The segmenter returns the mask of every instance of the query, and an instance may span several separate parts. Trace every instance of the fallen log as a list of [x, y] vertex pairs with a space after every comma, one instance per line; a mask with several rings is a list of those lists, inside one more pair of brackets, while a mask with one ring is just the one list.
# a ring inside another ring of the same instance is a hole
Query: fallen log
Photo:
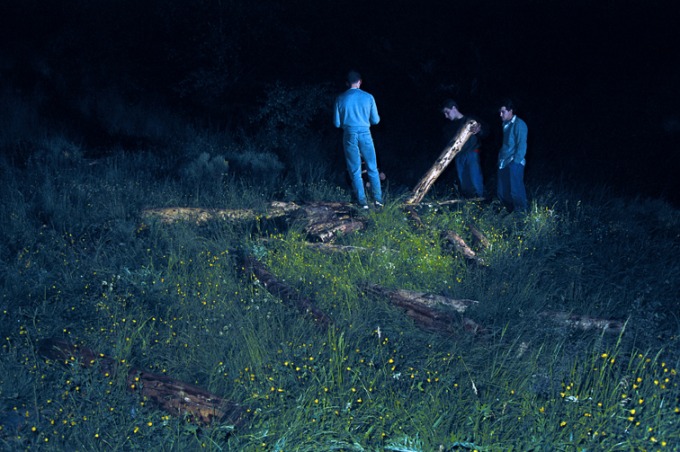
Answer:
[[540, 316], [549, 318], [550, 320], [561, 324], [570, 328], [586, 331], [595, 330], [599, 330], [607, 333], [618, 334], [623, 331], [624, 326], [624, 322], [618, 320], [594, 318], [588, 316], [556, 311], [548, 311], [539, 313]]
[[[326, 253], [348, 253], [352, 252], [375, 253], [396, 253], [396, 250], [383, 247], [379, 249], [348, 245], [338, 245], [330, 243], [318, 242], [305, 242], [303, 243], [306, 247]], [[273, 241], [269, 239], [265, 238], [259, 241], [267, 245]]]
[[433, 184], [454, 158], [462, 149], [462, 148], [479, 124], [475, 120], [470, 120], [465, 123], [456, 136], [452, 141], [442, 152], [431, 168], [415, 187], [411, 196], [406, 200], [406, 204], [416, 204], [420, 203]]
[[474, 263], [483, 265], [484, 261], [478, 257], [474, 250], [471, 249], [460, 235], [452, 231], [448, 231], [444, 233], [444, 237], [451, 243], [452, 243], [455, 249], [467, 260]]
[[[336, 253], [359, 252], [373, 252], [377, 250], [370, 248], [356, 246], [344, 245], [335, 245], [327, 243], [305, 243], [309, 247], [323, 252]], [[394, 252], [394, 250], [380, 250], [380, 252]]]
[[262, 217], [269, 219], [284, 217], [298, 211], [301, 207], [294, 203], [272, 202], [264, 213], [251, 209], [217, 209], [194, 207], [178, 207], [152, 208], [143, 210], [141, 215], [143, 219], [157, 219], [164, 223], [168, 224], [178, 222], [193, 222], [197, 224], [202, 224], [211, 221], [221, 220], [222, 221], [238, 221], [255, 220]]
[[408, 218], [415, 227], [417, 229], [423, 229], [426, 227], [424, 223], [418, 214], [414, 206], [408, 205], [404, 207]]
[[146, 209], [142, 213], [142, 219], [157, 219], [164, 223], [169, 224], [177, 222], [192, 222], [198, 225], [204, 224], [210, 221], [256, 221], [262, 219], [269, 219], [285, 218], [291, 221], [301, 221], [305, 222], [304, 231], [311, 239], [326, 243], [334, 241], [339, 234], [348, 234], [364, 229], [366, 220], [355, 215], [356, 208], [353, 204], [345, 202], [319, 202], [304, 204], [276, 201], [269, 204], [265, 211], [261, 212], [251, 209], [216, 209], [177, 207]]
[[435, 205], [438, 206], [457, 204], [467, 203], [472, 202], [481, 202], [485, 201], [485, 198], [467, 198], [463, 199], [455, 199], [439, 201], [428, 203], [428, 205], [433, 206]]
[[277, 278], [265, 266], [252, 256], [245, 256], [243, 260], [243, 269], [248, 272], [253, 274], [266, 289], [272, 294], [293, 305], [302, 313], [306, 315], [310, 315], [317, 323], [324, 328], [333, 323], [331, 318], [315, 305], [313, 301], [305, 297], [299, 295], [297, 291]]
[[427, 330], [445, 334], [451, 334], [462, 330], [473, 334], [484, 333], [485, 329], [471, 319], [454, 315], [452, 311], [462, 315], [468, 308], [479, 302], [475, 300], [465, 299], [455, 299], [435, 294], [397, 289], [391, 290], [373, 284], [366, 287], [366, 291], [373, 295], [387, 298], [392, 304], [405, 310], [407, 316], [413, 319], [417, 325]]
[[484, 248], [490, 248], [490, 243], [488, 239], [476, 226], [472, 224], [468, 224], [467, 226], [476, 242]]
[[[246, 408], [237, 403], [226, 400], [199, 387], [162, 375], [152, 373], [133, 368], [128, 368], [126, 378], [126, 386], [128, 390], [139, 393], [143, 397], [150, 400], [162, 409], [174, 416], [187, 416], [189, 420], [206, 425], [216, 421], [229, 423], [236, 426], [242, 424], [245, 420]], [[76, 363], [84, 367], [91, 367], [98, 363], [102, 374], [115, 375], [118, 370], [122, 368], [114, 359], [103, 354], [99, 354], [88, 348], [78, 346], [59, 338], [51, 338], [40, 341], [39, 346], [39, 353], [44, 357], [70, 365]]]

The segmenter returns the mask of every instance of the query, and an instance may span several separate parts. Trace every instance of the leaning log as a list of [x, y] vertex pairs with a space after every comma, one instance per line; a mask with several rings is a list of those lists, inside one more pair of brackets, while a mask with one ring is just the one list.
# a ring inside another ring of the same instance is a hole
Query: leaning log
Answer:
[[175, 416], [186, 416], [189, 420], [206, 425], [216, 421], [239, 425], [244, 422], [247, 410], [239, 404], [224, 399], [197, 386], [174, 379], [167, 376], [152, 373], [133, 368], [124, 369], [114, 359], [103, 354], [99, 354], [88, 348], [78, 346], [59, 338], [51, 338], [40, 341], [39, 346], [39, 353], [44, 357], [70, 365], [77, 363], [84, 367], [92, 367], [97, 363], [102, 374], [114, 375], [121, 370], [126, 371], [126, 386], [128, 390], [139, 393], [144, 398], [151, 401], [168, 413]]
[[450, 334], [462, 331], [476, 334], [485, 332], [485, 329], [471, 319], [457, 315], [463, 313], [470, 307], [479, 302], [475, 300], [465, 299], [455, 299], [435, 294], [398, 289], [392, 290], [373, 284], [366, 287], [367, 292], [375, 296], [385, 297], [394, 305], [404, 309], [406, 314], [420, 327], [427, 330], [445, 334]]
[[475, 120], [469, 120], [461, 128], [459, 132], [449, 145], [444, 149], [434, 164], [417, 185], [413, 191], [412, 195], [406, 200], [406, 204], [416, 204], [420, 203], [433, 184], [454, 158], [462, 149], [464, 145], [473, 133], [478, 124]]
[[299, 294], [295, 289], [281, 281], [260, 262], [252, 256], [245, 256], [243, 260], [243, 269], [248, 272], [253, 274], [266, 289], [273, 295], [294, 306], [303, 314], [308, 315], [322, 327], [326, 327], [333, 322], [331, 318], [315, 305], [313, 301]]

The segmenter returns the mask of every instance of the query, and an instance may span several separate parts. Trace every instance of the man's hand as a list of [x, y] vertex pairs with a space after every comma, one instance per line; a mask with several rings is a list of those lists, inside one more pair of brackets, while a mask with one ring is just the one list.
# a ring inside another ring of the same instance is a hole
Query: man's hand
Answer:
[[476, 134], [480, 132], [481, 130], [481, 125], [478, 123], [477, 123], [471, 127], [470, 130], [472, 134]]

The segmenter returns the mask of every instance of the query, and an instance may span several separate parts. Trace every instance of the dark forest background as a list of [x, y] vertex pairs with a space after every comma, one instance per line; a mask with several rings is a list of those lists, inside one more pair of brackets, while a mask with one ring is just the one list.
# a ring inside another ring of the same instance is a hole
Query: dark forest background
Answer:
[[[28, 151], [24, 135], [59, 133], [80, 144], [94, 157], [115, 148], [164, 151], [179, 128], [189, 125], [234, 134], [256, 135], [269, 116], [283, 114], [274, 110], [272, 93], [299, 93], [303, 102], [284, 104], [289, 126], [315, 130], [327, 137], [340, 153], [338, 136], [329, 119], [333, 97], [343, 90], [347, 70], [358, 69], [364, 77], [364, 89], [375, 95], [383, 122], [373, 129], [380, 161], [393, 184], [412, 186], [440, 153], [441, 102], [449, 96], [459, 101], [462, 111], [480, 117], [491, 130], [483, 149], [484, 174], [492, 184], [500, 131], [497, 113], [500, 98], [513, 97], [529, 127], [527, 185], [558, 180], [583, 188], [607, 185], [626, 194], [664, 198], [676, 204], [680, 202], [678, 142], [680, 137], [677, 58], [677, 8], [663, 2], [603, 1], [591, 2], [521, 1], [383, 1], [349, 2], [294, 0], [281, 1], [177, 0], [3, 0], [0, 4], [0, 93], [4, 120], [3, 152], [19, 157]], [[332, 163], [343, 173], [341, 158]]]

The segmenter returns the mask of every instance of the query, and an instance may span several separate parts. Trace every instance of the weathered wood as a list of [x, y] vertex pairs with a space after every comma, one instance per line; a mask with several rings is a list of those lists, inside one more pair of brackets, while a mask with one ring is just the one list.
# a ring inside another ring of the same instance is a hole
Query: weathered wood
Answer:
[[447, 334], [455, 333], [461, 330], [477, 334], [485, 332], [484, 328], [469, 318], [456, 315], [452, 312], [463, 314], [469, 308], [479, 302], [475, 300], [465, 299], [455, 299], [435, 294], [397, 289], [391, 290], [373, 284], [367, 286], [366, 291], [374, 295], [387, 298], [392, 304], [405, 310], [406, 315], [413, 319], [417, 325], [427, 330]]
[[324, 243], [329, 243], [335, 240], [338, 235], [345, 235], [362, 230], [365, 226], [363, 222], [350, 220], [351, 221], [342, 221], [319, 223], [315, 223], [308, 226], [305, 229], [308, 235]]
[[245, 420], [246, 409], [239, 404], [224, 399], [197, 386], [174, 379], [167, 376], [121, 366], [112, 358], [95, 352], [89, 348], [77, 346], [60, 338], [52, 338], [39, 341], [39, 353], [43, 356], [70, 365], [76, 363], [84, 367], [90, 367], [99, 364], [100, 371], [104, 374], [114, 375], [120, 370], [126, 371], [126, 386], [128, 390], [139, 393], [143, 397], [153, 402], [168, 413], [177, 416], [186, 416], [190, 419], [202, 424], [209, 424], [215, 421], [230, 423], [234, 425], [241, 425]]
[[468, 224], [467, 226], [475, 240], [478, 244], [484, 248], [490, 248], [490, 243], [488, 239], [476, 226], [472, 224]]
[[252, 256], [245, 256], [243, 262], [243, 268], [254, 275], [267, 290], [272, 294], [291, 304], [304, 314], [309, 315], [322, 327], [326, 327], [332, 323], [332, 319], [316, 306], [312, 300], [302, 296], [294, 289], [281, 281], [265, 267], [265, 266]]
[[427, 205], [432, 206], [440, 206], [456, 204], [460, 204], [474, 202], [481, 202], [485, 201], [485, 198], [466, 198], [464, 199], [455, 199], [439, 201], [428, 202]]
[[335, 245], [327, 243], [306, 243], [306, 246], [324, 252], [336, 253], [359, 252], [375, 252], [373, 251], [385, 252], [387, 251], [394, 252], [394, 250], [375, 250], [371, 248], [362, 247], [346, 245]]
[[479, 258], [475, 252], [464, 240], [461, 236], [456, 233], [452, 231], [446, 231], [443, 235], [449, 242], [453, 244], [456, 250], [467, 260], [473, 263], [484, 265], [483, 259]]
[[200, 225], [212, 221], [255, 221], [263, 218], [268, 219], [285, 218], [291, 221], [303, 221], [305, 225], [304, 230], [311, 239], [327, 243], [334, 241], [341, 234], [348, 234], [364, 229], [366, 220], [355, 215], [356, 207], [350, 203], [344, 202], [319, 202], [304, 204], [276, 201], [269, 204], [264, 213], [251, 209], [213, 209], [178, 207], [147, 209], [142, 212], [142, 218], [147, 219], [157, 218], [163, 223], [186, 222], [192, 222]]
[[417, 212], [414, 206], [406, 205], [405, 210], [408, 218], [414, 226], [418, 229], [425, 228], [425, 225], [420, 217]]
[[146, 209], [142, 211], [142, 218], [147, 219], [157, 219], [164, 223], [187, 222], [193, 222], [197, 224], [203, 224], [210, 221], [220, 220], [225, 221], [234, 221], [255, 220], [262, 217], [269, 219], [284, 217], [298, 211], [301, 207], [294, 203], [272, 202], [264, 213], [251, 209], [214, 209], [195, 207], [178, 207], [156, 208]]
[[586, 331], [595, 330], [599, 330], [607, 333], [618, 334], [624, 329], [624, 323], [618, 320], [594, 318], [588, 316], [556, 311], [549, 311], [547, 312], [541, 312], [539, 315], [570, 328]]
[[459, 132], [449, 145], [444, 149], [438, 158], [430, 169], [420, 181], [415, 188], [411, 196], [406, 200], [406, 204], [416, 204], [420, 203], [433, 184], [460, 151], [469, 138], [473, 134], [478, 123], [473, 120], [469, 120], [461, 128]]

